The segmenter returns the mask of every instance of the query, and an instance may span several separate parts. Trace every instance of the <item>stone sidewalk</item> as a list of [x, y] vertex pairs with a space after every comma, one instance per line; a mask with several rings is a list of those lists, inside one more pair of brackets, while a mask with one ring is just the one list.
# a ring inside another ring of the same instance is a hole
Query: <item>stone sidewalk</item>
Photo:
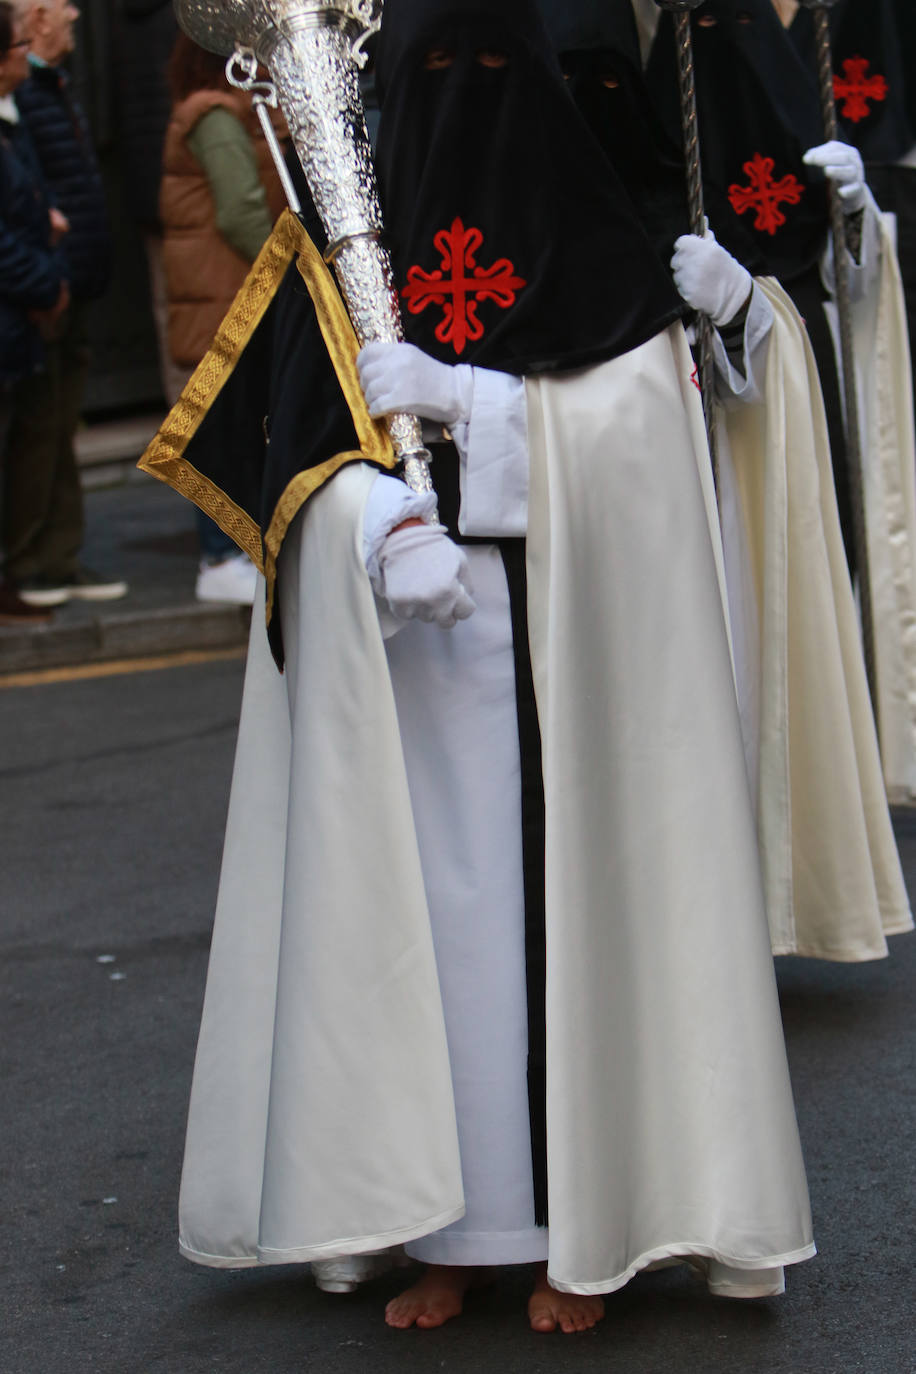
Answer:
[[246, 644], [249, 615], [245, 607], [198, 604], [193, 595], [198, 560], [193, 508], [172, 490], [136, 470], [136, 461], [156, 427], [156, 416], [92, 427], [80, 435], [78, 452], [86, 490], [87, 533], [83, 551], [84, 564], [101, 575], [126, 578], [131, 589], [124, 599], [108, 603], [73, 602], [56, 609], [50, 622], [26, 627], [0, 627], [0, 675], [199, 650], [227, 649]]

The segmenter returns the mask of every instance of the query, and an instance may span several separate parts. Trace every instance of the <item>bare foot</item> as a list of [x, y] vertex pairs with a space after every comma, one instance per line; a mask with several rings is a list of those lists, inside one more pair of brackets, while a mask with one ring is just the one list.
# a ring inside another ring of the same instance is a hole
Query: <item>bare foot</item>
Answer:
[[438, 1327], [462, 1312], [464, 1295], [476, 1277], [477, 1271], [474, 1267], [430, 1265], [421, 1279], [387, 1304], [385, 1318], [389, 1326], [405, 1329], [415, 1325], [423, 1330]]
[[604, 1304], [601, 1297], [566, 1293], [556, 1290], [548, 1282], [546, 1266], [539, 1266], [534, 1289], [528, 1305], [528, 1312], [532, 1329], [537, 1332], [551, 1332], [559, 1328], [567, 1334], [592, 1329], [604, 1316]]

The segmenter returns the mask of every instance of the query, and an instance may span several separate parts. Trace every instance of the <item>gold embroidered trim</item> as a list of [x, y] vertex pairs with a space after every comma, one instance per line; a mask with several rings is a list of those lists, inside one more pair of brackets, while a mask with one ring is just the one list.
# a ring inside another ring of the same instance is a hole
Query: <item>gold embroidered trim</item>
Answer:
[[356, 361], [359, 345], [341, 297], [330, 271], [309, 237], [298, 252], [297, 266], [312, 299], [320, 329], [353, 422], [360, 448], [335, 455], [316, 467], [297, 473], [290, 481], [278, 500], [264, 538], [267, 587], [267, 621], [271, 619], [276, 576], [276, 560], [290, 524], [308, 499], [331, 477], [349, 462], [368, 461], [391, 470], [396, 463], [388, 432], [384, 425], [369, 416], [359, 381]]
[[264, 539], [265, 549], [265, 575], [267, 583], [267, 624], [271, 620], [275, 588], [277, 559], [290, 524], [311, 495], [342, 467], [349, 463], [361, 461], [367, 456], [359, 450], [341, 452], [320, 465], [296, 474], [290, 481], [278, 501], [269, 527]]
[[[369, 417], [359, 383], [355, 361], [359, 346], [334, 279], [298, 218], [287, 209], [280, 217], [222, 323], [209, 350], [192, 375], [177, 402], [139, 461], [139, 467], [186, 496], [225, 531], [264, 573], [268, 584], [267, 619], [271, 617], [278, 554], [287, 530], [304, 502], [346, 463], [365, 460], [391, 470], [396, 462], [386, 427]], [[281, 495], [263, 540], [258, 523], [211, 480], [196, 470], [184, 455], [186, 448], [228, 380], [275, 295], [294, 256], [312, 300], [322, 335], [354, 424], [360, 449], [339, 453], [314, 468], [295, 474]]]
[[304, 234], [304, 243], [299, 249], [297, 265], [314, 304], [320, 329], [352, 418], [363, 458], [387, 468], [395, 467], [395, 460], [386, 425], [369, 416], [359, 382], [356, 361], [359, 345], [344, 304], [331, 272], [308, 236]]
[[297, 218], [285, 210], [257, 258], [207, 352], [189, 380], [176, 403], [140, 459], [139, 468], [172, 486], [209, 515], [263, 571], [262, 541], [258, 524], [210, 479], [200, 473], [183, 457], [187, 446], [217, 398], [266, 311], [305, 233]]

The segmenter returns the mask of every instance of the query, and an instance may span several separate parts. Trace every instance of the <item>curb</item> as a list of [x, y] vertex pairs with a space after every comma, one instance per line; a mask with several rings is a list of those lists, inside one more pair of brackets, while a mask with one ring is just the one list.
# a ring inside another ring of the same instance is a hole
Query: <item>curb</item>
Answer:
[[243, 648], [247, 644], [250, 622], [250, 608], [235, 606], [192, 605], [96, 618], [86, 623], [67, 626], [42, 625], [0, 632], [0, 674], [64, 667], [194, 650]]

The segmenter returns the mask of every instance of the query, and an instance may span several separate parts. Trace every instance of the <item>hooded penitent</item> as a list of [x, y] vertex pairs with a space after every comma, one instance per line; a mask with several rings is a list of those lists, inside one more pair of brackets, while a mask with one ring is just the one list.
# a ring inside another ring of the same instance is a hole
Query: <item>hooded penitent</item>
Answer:
[[[803, 165], [803, 152], [824, 140], [814, 75], [806, 70], [768, 0], [709, 0], [691, 14], [699, 123], [704, 179], [725, 189], [731, 208], [754, 239], [769, 272], [785, 283], [801, 276], [820, 260], [828, 229], [827, 193], [822, 174]], [[646, 73], [652, 95], [672, 137], [680, 127], [674, 30], [669, 16], [663, 16]]]
[[[683, 146], [669, 134], [653, 104], [643, 76], [637, 28], [630, 0], [540, 0], [540, 7], [574, 101], [625, 188], [661, 260], [668, 266], [676, 237], [690, 231]], [[746, 230], [732, 213], [721, 189], [707, 182], [704, 188], [706, 214], [720, 242], [752, 272], [763, 271], [763, 259]]]
[[[903, 62], [897, 21], [892, 0], [844, 0], [830, 13], [836, 108], [842, 138], [858, 147], [867, 162], [894, 162], [911, 148], [914, 136], [906, 108]], [[788, 30], [793, 42], [808, 67], [813, 70], [816, 59], [812, 13], [802, 7]]]
[[[804, 166], [804, 151], [823, 141], [823, 125], [813, 69], [807, 70], [769, 0], [708, 0], [691, 15], [704, 178], [725, 186], [731, 209], [753, 236], [766, 270], [785, 286], [805, 321], [815, 351], [826, 410], [842, 527], [851, 567], [854, 557], [844, 422], [834, 345], [822, 306], [828, 296], [820, 277], [820, 261], [828, 243], [829, 209], [826, 184], [820, 171]], [[673, 27], [666, 21], [660, 27], [650, 61], [648, 76], [653, 96], [669, 125], [676, 121], [678, 92]]]
[[444, 362], [468, 362], [515, 373], [572, 368], [619, 356], [654, 336], [681, 313], [681, 307], [622, 188], [568, 96], [547, 35], [530, 4], [508, 0], [496, 8], [482, 0], [388, 0], [376, 63], [381, 112], [377, 158], [384, 212], [409, 340]]

